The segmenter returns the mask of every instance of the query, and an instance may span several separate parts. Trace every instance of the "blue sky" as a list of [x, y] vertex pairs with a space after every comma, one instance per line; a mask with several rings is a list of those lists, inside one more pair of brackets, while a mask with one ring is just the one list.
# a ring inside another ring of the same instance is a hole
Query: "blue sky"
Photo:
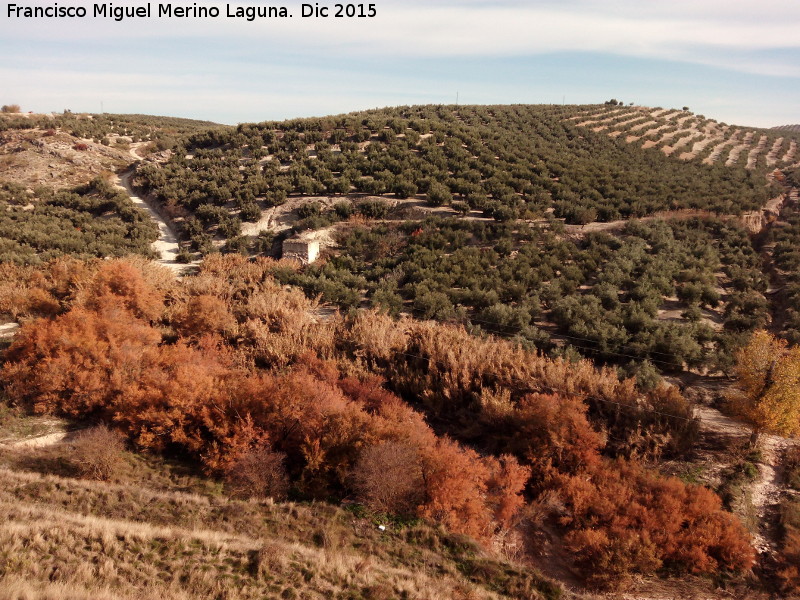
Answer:
[[[199, 118], [229, 123], [329, 114], [379, 106], [455, 102], [457, 92], [462, 103], [589, 103], [614, 98], [650, 106], [683, 107], [729, 123], [766, 126], [800, 122], [800, 4], [794, 0], [763, 0], [757, 3], [715, 0], [655, 2], [651, 0], [467, 1], [376, 0], [376, 19], [299, 19], [299, 2], [285, 0], [293, 19], [250, 22], [232, 19], [69, 20], [8, 18], [6, 1], [0, 15], [0, 103], [18, 103], [27, 111], [93, 111], [137, 112]], [[61, 0], [59, 6], [83, 5], [91, 12], [92, 1]], [[18, 0], [17, 4], [51, 5], [55, 3]], [[225, 3], [198, 3], [218, 6], [225, 14]]]

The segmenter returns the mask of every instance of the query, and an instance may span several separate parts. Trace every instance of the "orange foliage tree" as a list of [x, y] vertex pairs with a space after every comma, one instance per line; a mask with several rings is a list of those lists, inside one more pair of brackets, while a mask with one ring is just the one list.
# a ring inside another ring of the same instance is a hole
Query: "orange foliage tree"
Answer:
[[612, 587], [623, 584], [632, 572], [651, 574], [663, 567], [695, 573], [714, 573], [723, 570], [744, 570], [752, 566], [754, 554], [744, 527], [735, 516], [722, 510], [721, 499], [707, 488], [687, 485], [675, 478], [667, 478], [648, 473], [638, 464], [621, 461], [597, 463], [581, 475], [563, 476], [561, 492], [567, 508], [560, 521], [571, 529], [566, 539], [591, 583], [604, 587]]
[[786, 341], [775, 337], [766, 331], [761, 330], [754, 333], [749, 343], [735, 354], [736, 363], [734, 368], [737, 384], [729, 399], [733, 410], [752, 424], [755, 438], [762, 431], [777, 433], [783, 435], [794, 435], [800, 432], [800, 347], [789, 347]]

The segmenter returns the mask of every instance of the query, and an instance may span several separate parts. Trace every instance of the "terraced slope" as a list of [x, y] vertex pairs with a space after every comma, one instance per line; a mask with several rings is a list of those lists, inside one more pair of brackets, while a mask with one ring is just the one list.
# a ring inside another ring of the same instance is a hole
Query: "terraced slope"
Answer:
[[766, 129], [759, 129], [727, 125], [686, 111], [640, 107], [603, 107], [583, 113], [578, 126], [590, 127], [596, 132], [601, 131], [614, 138], [624, 139], [645, 149], [655, 147], [684, 161], [699, 161], [706, 165], [723, 164], [728, 167], [739, 166], [749, 170], [782, 168], [792, 165], [797, 159], [797, 143], [800, 138], [800, 126], [792, 125]]
[[794, 124], [792, 125], [787, 125], [777, 126], [772, 129], [780, 131], [787, 131], [796, 133], [800, 133], [800, 124]]

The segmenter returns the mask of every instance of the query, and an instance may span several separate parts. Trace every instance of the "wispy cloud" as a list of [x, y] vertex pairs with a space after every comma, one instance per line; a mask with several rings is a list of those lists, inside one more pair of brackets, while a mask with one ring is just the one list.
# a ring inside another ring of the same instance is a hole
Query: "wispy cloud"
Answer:
[[332, 52], [345, 57], [369, 52], [373, 56], [445, 57], [462, 56], [507, 56], [566, 51], [595, 51], [687, 61], [761, 73], [766, 72], [795, 77], [800, 76], [800, 62], [761, 55], [732, 59], [727, 54], [782, 49], [800, 49], [800, 3], [771, 0], [755, 3], [731, 3], [718, 0], [654, 2], [568, 0], [561, 2], [496, 2], [470, 1], [438, 3], [432, 7], [428, 2], [387, 0], [377, 2], [378, 16], [373, 19], [300, 19], [299, 2], [289, 3], [293, 19], [263, 19], [252, 22], [225, 18], [225, 3], [199, 2], [200, 6], [219, 6], [223, 17], [216, 19], [160, 19], [115, 21], [108, 19], [21, 21], [7, 18], [0, 21], [0, 30], [8, 39], [49, 41], [129, 39], [188, 38], [205, 39], [214, 45], [250, 43], [256, 49], [269, 48], [294, 52]]
[[[252, 117], [263, 105], [263, 116], [329, 112], [405, 102], [440, 101], [467, 87], [475, 101], [535, 101], [579, 89], [581, 98], [600, 100], [606, 94], [640, 97], [657, 88], [666, 104], [674, 97], [713, 103], [717, 93], [721, 107], [738, 101], [740, 108], [720, 117], [728, 120], [757, 113], [755, 103], [768, 113], [767, 102], [781, 102], [772, 112], [776, 120], [789, 118], [800, 83], [800, 3], [783, 0], [763, 0], [758, 3], [715, 0], [674, 0], [667, 2], [620, 0], [497, 0], [376, 0], [378, 15], [375, 19], [300, 19], [298, 1], [285, 0], [296, 18], [247, 21], [231, 19], [70, 20], [22, 20], [0, 15], [0, 50], [5, 58], [1, 87], [18, 102], [91, 103], [101, 95], [123, 106], [178, 108], [180, 113], [229, 120]], [[662, 88], [652, 86], [651, 71], [673, 64], [685, 65], [681, 74], [674, 69]], [[225, 15], [225, 3], [197, 2], [201, 6], [216, 5]], [[518, 70], [496, 68], [500, 65], [515, 65]], [[756, 84], [765, 90], [757, 99]], [[91, 10], [93, 2], [81, 2]]]

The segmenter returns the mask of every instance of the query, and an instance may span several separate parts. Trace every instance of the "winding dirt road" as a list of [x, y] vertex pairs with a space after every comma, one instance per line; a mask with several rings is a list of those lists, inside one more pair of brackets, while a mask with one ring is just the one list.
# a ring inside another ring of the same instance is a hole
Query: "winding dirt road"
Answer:
[[[176, 233], [170, 225], [145, 199], [139, 196], [132, 186], [132, 178], [137, 164], [133, 164], [125, 171], [112, 179], [115, 186], [125, 192], [136, 206], [145, 210], [156, 223], [159, 231], [159, 239], [152, 243], [153, 249], [161, 256], [156, 262], [165, 266], [171, 270], [177, 275], [183, 274], [192, 269], [192, 265], [178, 262], [177, 258], [180, 248]], [[129, 151], [131, 158], [138, 162], [145, 158], [137, 152], [144, 143], [135, 143], [130, 146]]]
[[147, 211], [158, 227], [159, 233], [159, 239], [152, 244], [153, 249], [160, 254], [160, 258], [157, 262], [169, 268], [177, 274], [182, 274], [192, 267], [176, 260], [180, 249], [177, 237], [167, 222], [143, 199], [137, 195], [130, 182], [133, 176], [133, 167], [114, 178], [114, 184], [125, 192], [136, 206]]

